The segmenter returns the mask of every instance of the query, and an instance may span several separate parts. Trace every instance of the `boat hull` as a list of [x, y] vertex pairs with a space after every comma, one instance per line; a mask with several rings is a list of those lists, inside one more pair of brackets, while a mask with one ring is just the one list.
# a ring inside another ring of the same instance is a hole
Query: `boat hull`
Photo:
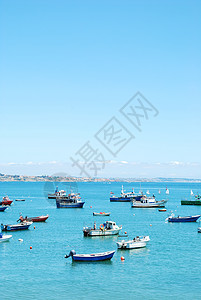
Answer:
[[196, 216], [182, 217], [170, 217], [168, 218], [168, 222], [195, 222], [199, 219], [200, 215]]
[[201, 205], [201, 200], [181, 200], [181, 205]]
[[117, 197], [113, 196], [115, 197], [110, 197], [110, 202], [129, 202], [135, 199], [137, 201], [139, 201], [142, 197], [140, 194], [139, 196], [127, 197]]
[[132, 207], [135, 208], [152, 208], [165, 207], [165, 203], [167, 202], [148, 203], [140, 203], [142, 202], [138, 203], [134, 202], [133, 204], [132, 202]]
[[56, 202], [57, 209], [58, 208], [82, 208], [85, 202], [79, 202], [75, 203], [71, 202], [73, 203], [69, 202], [70, 203], [66, 202], [67, 203], [63, 202]]
[[93, 254], [77, 254], [72, 256], [73, 261], [86, 262], [92, 262], [101, 261], [110, 260], [113, 256], [115, 252], [116, 251], [108, 251], [108, 252]]
[[93, 216], [110, 216], [110, 213], [97, 213], [93, 212]]
[[21, 219], [24, 221], [33, 222], [45, 222], [48, 218], [50, 216], [47, 215], [45, 216], [31, 217]]
[[108, 229], [104, 230], [106, 229], [100, 230], [102, 229], [98, 230], [100, 229], [90, 229], [92, 230], [83, 229], [84, 236], [110, 236], [119, 234], [119, 233], [122, 228], [123, 227], [119, 227], [119, 229], [112, 229], [106, 230]]
[[6, 206], [0, 206], [0, 211], [4, 211], [9, 207]]

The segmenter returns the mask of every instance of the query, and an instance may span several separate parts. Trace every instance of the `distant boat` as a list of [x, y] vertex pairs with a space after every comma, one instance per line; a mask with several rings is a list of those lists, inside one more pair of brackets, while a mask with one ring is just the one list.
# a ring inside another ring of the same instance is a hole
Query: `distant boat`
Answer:
[[134, 249], [146, 247], [147, 242], [151, 241], [150, 240], [149, 236], [140, 237], [138, 236], [136, 237], [132, 240], [127, 240], [129, 241], [124, 240], [118, 241], [117, 244], [118, 249]]
[[199, 219], [201, 215], [191, 216], [187, 216], [183, 217], [179, 216], [175, 217], [173, 213], [171, 216], [170, 216], [165, 220], [168, 220], [168, 222], [195, 222]]
[[146, 193], [147, 194], [149, 195], [150, 193], [148, 189]]
[[191, 194], [193, 197], [194, 194], [192, 190], [191, 189]]
[[186, 200], [181, 200], [181, 205], [201, 205], [201, 196], [198, 194], [194, 196], [196, 198], [193, 200], [188, 200], [184, 199]]
[[23, 222], [19, 224], [10, 225], [10, 224], [5, 225], [1, 224], [1, 230], [4, 231], [9, 231], [24, 230], [29, 228], [29, 226], [34, 222]]
[[109, 251], [101, 253], [85, 254], [75, 254], [77, 253], [73, 250], [71, 250], [69, 254], [64, 257], [67, 258], [71, 256], [73, 261], [88, 262], [102, 261], [106, 260], [110, 260], [113, 256], [115, 252], [116, 251]]
[[82, 208], [85, 202], [84, 203], [81, 199], [80, 194], [76, 193], [70, 193], [70, 194], [63, 196], [57, 196], [56, 199], [56, 204], [57, 208]]
[[15, 199], [15, 201], [20, 201], [18, 202], [22, 201], [25, 201], [25, 199]]
[[100, 225], [99, 228], [96, 227], [96, 223], [94, 223], [94, 227], [85, 227], [83, 228], [83, 232], [84, 236], [88, 237], [89, 236], [108, 236], [115, 235], [119, 234], [119, 233], [122, 228], [122, 226], [118, 226], [115, 222], [111, 221], [106, 221], [106, 223]]
[[18, 221], [22, 222], [26, 221], [27, 222], [44, 222], [48, 219], [49, 215], [44, 216], [32, 217], [27, 217], [27, 215], [24, 219], [21, 215]]
[[159, 194], [161, 194], [160, 188], [158, 191]]
[[169, 194], [169, 190], [170, 189], [166, 188], [166, 194]]
[[2, 233], [0, 233], [0, 243], [3, 242], [9, 241], [12, 236], [13, 235], [2, 235]]
[[93, 211], [93, 215], [96, 216], [110, 216], [110, 211], [109, 213], [103, 212], [98, 213], [94, 212]]
[[142, 195], [136, 195], [134, 191], [134, 189], [132, 189], [132, 192], [128, 192], [126, 193], [123, 187], [123, 186], [122, 184], [122, 188], [120, 196], [115, 196], [113, 192], [109, 193], [112, 195], [114, 195], [110, 197], [110, 202], [129, 202], [134, 199], [139, 199], [137, 200], [141, 199]]
[[160, 212], [166, 212], [168, 210], [166, 208], [162, 208], [157, 210]]
[[66, 192], [67, 191], [61, 190], [59, 192], [58, 187], [56, 187], [55, 192], [52, 194], [48, 194], [48, 199], [56, 199], [56, 197], [62, 196], [66, 196]]
[[4, 211], [9, 207], [7, 206], [4, 205], [0, 206], [0, 211]]
[[164, 207], [166, 202], [168, 201], [166, 200], [157, 201], [154, 196], [152, 197], [143, 196], [140, 201], [133, 200], [131, 203], [131, 206], [134, 208], [149, 208]]

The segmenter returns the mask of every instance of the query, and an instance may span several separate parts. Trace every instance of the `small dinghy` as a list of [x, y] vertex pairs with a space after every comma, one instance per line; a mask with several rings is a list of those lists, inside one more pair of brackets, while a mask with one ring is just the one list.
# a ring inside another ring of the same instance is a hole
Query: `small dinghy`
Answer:
[[110, 216], [110, 211], [109, 213], [103, 212], [98, 213], [94, 212], [93, 211], [93, 216]]
[[0, 233], [0, 243], [3, 242], [9, 241], [12, 236], [13, 235], [2, 235], [2, 233]]
[[1, 205], [0, 207], [0, 211], [5, 211], [8, 207], [9, 206]]
[[22, 202], [20, 201], [25, 201], [25, 199], [15, 199], [15, 201]]
[[12, 225], [9, 224], [5, 225], [1, 224], [1, 230], [4, 231], [9, 231], [24, 230], [29, 228], [29, 226], [34, 222], [21, 222], [20, 224], [16, 224]]
[[88, 262], [93, 262], [109, 260], [112, 258], [115, 252], [116, 251], [109, 251], [101, 253], [85, 254], [76, 254], [75, 250], [71, 250], [69, 254], [64, 257], [67, 258], [71, 256], [73, 261]]
[[171, 222], [196, 222], [200, 217], [200, 215], [192, 216], [187, 216], [183, 217], [179, 216], [175, 217], [173, 213], [172, 215], [167, 218], [166, 221]]
[[4, 199], [1, 201], [0, 200], [0, 205], [11, 205], [13, 201], [8, 198], [10, 197], [6, 196], [2, 198]]
[[23, 221], [30, 222], [44, 222], [48, 219], [49, 215], [47, 215], [45, 216], [31, 217], [27, 217], [26, 215], [25, 219], [23, 216], [20, 216], [19, 220], [16, 221], [25, 222]]
[[166, 212], [168, 210], [166, 208], [162, 208], [157, 210], [160, 212]]
[[140, 237], [138, 236], [136, 237], [132, 240], [127, 240], [129, 241], [124, 240], [118, 241], [117, 244], [118, 249], [136, 249], [146, 247], [147, 242], [151, 241], [150, 240], [149, 236]]

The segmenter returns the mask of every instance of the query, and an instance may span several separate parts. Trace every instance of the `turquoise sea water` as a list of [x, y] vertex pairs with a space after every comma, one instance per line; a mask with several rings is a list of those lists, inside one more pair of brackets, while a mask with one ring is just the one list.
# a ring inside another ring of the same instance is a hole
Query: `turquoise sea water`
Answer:
[[[4, 212], [0, 212], [0, 223], [16, 223], [20, 213], [29, 216], [35, 216], [49, 214], [49, 218], [46, 223], [35, 223], [26, 231], [12, 232], [13, 237], [9, 242], [0, 244], [0, 299], [4, 300], [21, 298], [30, 299], [138, 299], [201, 299], [201, 273], [200, 269], [201, 247], [201, 234], [197, 233], [198, 223], [180, 223], [176, 224], [166, 223], [165, 219], [172, 210], [175, 214], [186, 215], [201, 214], [201, 206], [180, 206], [181, 198], [190, 198], [190, 190], [193, 189], [194, 193], [201, 192], [201, 184], [191, 183], [167, 183], [170, 193], [168, 197], [167, 212], [158, 212], [158, 209], [139, 209], [131, 208], [130, 203], [111, 203], [109, 199], [111, 190], [118, 196], [121, 189], [121, 183], [77, 183], [77, 188], [85, 202], [84, 209], [56, 209], [55, 200], [48, 200], [45, 196], [48, 190], [53, 193], [53, 184], [20, 182], [0, 183], [0, 196], [8, 195], [10, 199], [25, 198], [26, 202], [16, 202]], [[123, 225], [123, 231], [128, 232], [130, 239], [137, 235], [149, 235], [151, 240], [146, 248], [142, 249], [126, 251], [118, 250], [116, 246], [117, 237], [102, 237], [84, 238], [82, 231], [83, 226], [92, 224], [96, 220], [97, 225], [107, 220], [113, 220], [119, 225]], [[64, 256], [70, 249], [75, 249], [77, 253], [88, 253], [101, 252], [116, 249], [116, 253], [111, 261], [95, 263], [72, 263], [71, 258], [65, 260]], [[151, 194], [156, 194], [158, 200], [167, 197], [165, 193], [166, 183], [143, 183], [141, 187], [145, 193], [148, 188]], [[138, 193], [140, 187], [140, 183], [124, 183], [125, 189], [130, 192], [133, 186]], [[93, 211], [98, 212], [102, 211], [111, 212], [111, 217], [93, 217]], [[59, 189], [70, 187], [60, 183]], [[125, 261], [120, 261], [123, 254]], [[18, 242], [19, 237], [24, 242]], [[158, 196], [158, 189], [162, 191]]]

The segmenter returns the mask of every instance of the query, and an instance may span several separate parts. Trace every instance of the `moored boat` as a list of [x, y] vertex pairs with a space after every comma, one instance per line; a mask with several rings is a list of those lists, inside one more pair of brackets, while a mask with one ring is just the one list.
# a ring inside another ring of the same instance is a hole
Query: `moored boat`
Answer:
[[134, 249], [146, 247], [147, 242], [151, 241], [150, 240], [149, 236], [140, 237], [138, 236], [136, 237], [132, 240], [122, 240], [117, 242], [117, 245], [118, 249]]
[[[121, 194], [120, 196], [116, 196], [114, 195], [110, 197], [110, 202], [129, 202], [134, 199], [139, 200], [141, 199], [142, 195], [143, 194], [138, 195], [134, 193], [134, 189], [133, 188], [132, 192], [128, 192], [126, 193], [123, 188], [123, 184], [122, 186]], [[113, 193], [114, 192], [111, 192], [111, 196]]]
[[10, 231], [23, 230], [28, 229], [33, 222], [20, 222], [22, 223], [11, 225], [9, 224], [5, 225], [1, 224], [1, 230], [4, 231]]
[[79, 195], [81, 194], [75, 193], [71, 193], [65, 196], [57, 196], [56, 199], [56, 204], [57, 208], [82, 208], [85, 202], [82, 201], [80, 196]]
[[131, 206], [134, 208], [151, 208], [164, 207], [166, 202], [168, 201], [166, 200], [157, 201], [155, 198], [155, 196], [151, 197], [148, 197], [144, 195], [141, 199], [141, 200], [138, 201], [134, 200], [131, 202]]
[[3, 242], [9, 241], [12, 236], [13, 235], [3, 235], [1, 232], [0, 234], [0, 243]]
[[62, 196], [66, 196], [66, 192], [67, 191], [61, 190], [59, 192], [58, 187], [56, 187], [55, 192], [52, 194], [48, 194], [48, 199], [56, 199], [56, 197]]
[[157, 210], [160, 212], [166, 212], [168, 210], [166, 208], [162, 208]]
[[5, 211], [8, 207], [9, 206], [1, 205], [0, 207], [0, 211]]
[[86, 254], [75, 254], [77, 253], [73, 250], [71, 250], [69, 254], [64, 257], [67, 258], [71, 256], [73, 261], [88, 262], [92, 262], [101, 261], [110, 260], [113, 256], [115, 252], [116, 251], [109, 251], [100, 253]]
[[13, 201], [8, 198], [10, 197], [6, 196], [2, 198], [4, 199], [1, 201], [0, 200], [0, 205], [11, 205]]
[[93, 211], [93, 216], [110, 216], [110, 211], [109, 213], [103, 212], [98, 213], [94, 212]]
[[181, 205], [201, 205], [201, 196], [198, 194], [193, 197], [196, 199], [192, 200], [181, 200]]
[[27, 222], [44, 222], [48, 219], [49, 215], [41, 215], [43, 216], [33, 217], [28, 217], [26, 216], [25, 218], [22, 216], [21, 215], [18, 221], [22, 222], [26, 221]]
[[106, 222], [100, 225], [98, 229], [96, 226], [96, 224], [94, 221], [94, 226], [92, 227], [84, 227], [83, 230], [84, 236], [108, 236], [115, 235], [119, 234], [119, 233], [122, 228], [121, 224], [119, 227], [115, 222], [111, 221], [106, 221]]
[[16, 199], [14, 200], [20, 202], [25, 201], [25, 199]]
[[173, 214], [166, 219], [169, 222], [195, 222], [199, 219], [201, 215], [191, 216], [183, 216], [185, 217], [177, 216], [176, 218], [174, 214]]

